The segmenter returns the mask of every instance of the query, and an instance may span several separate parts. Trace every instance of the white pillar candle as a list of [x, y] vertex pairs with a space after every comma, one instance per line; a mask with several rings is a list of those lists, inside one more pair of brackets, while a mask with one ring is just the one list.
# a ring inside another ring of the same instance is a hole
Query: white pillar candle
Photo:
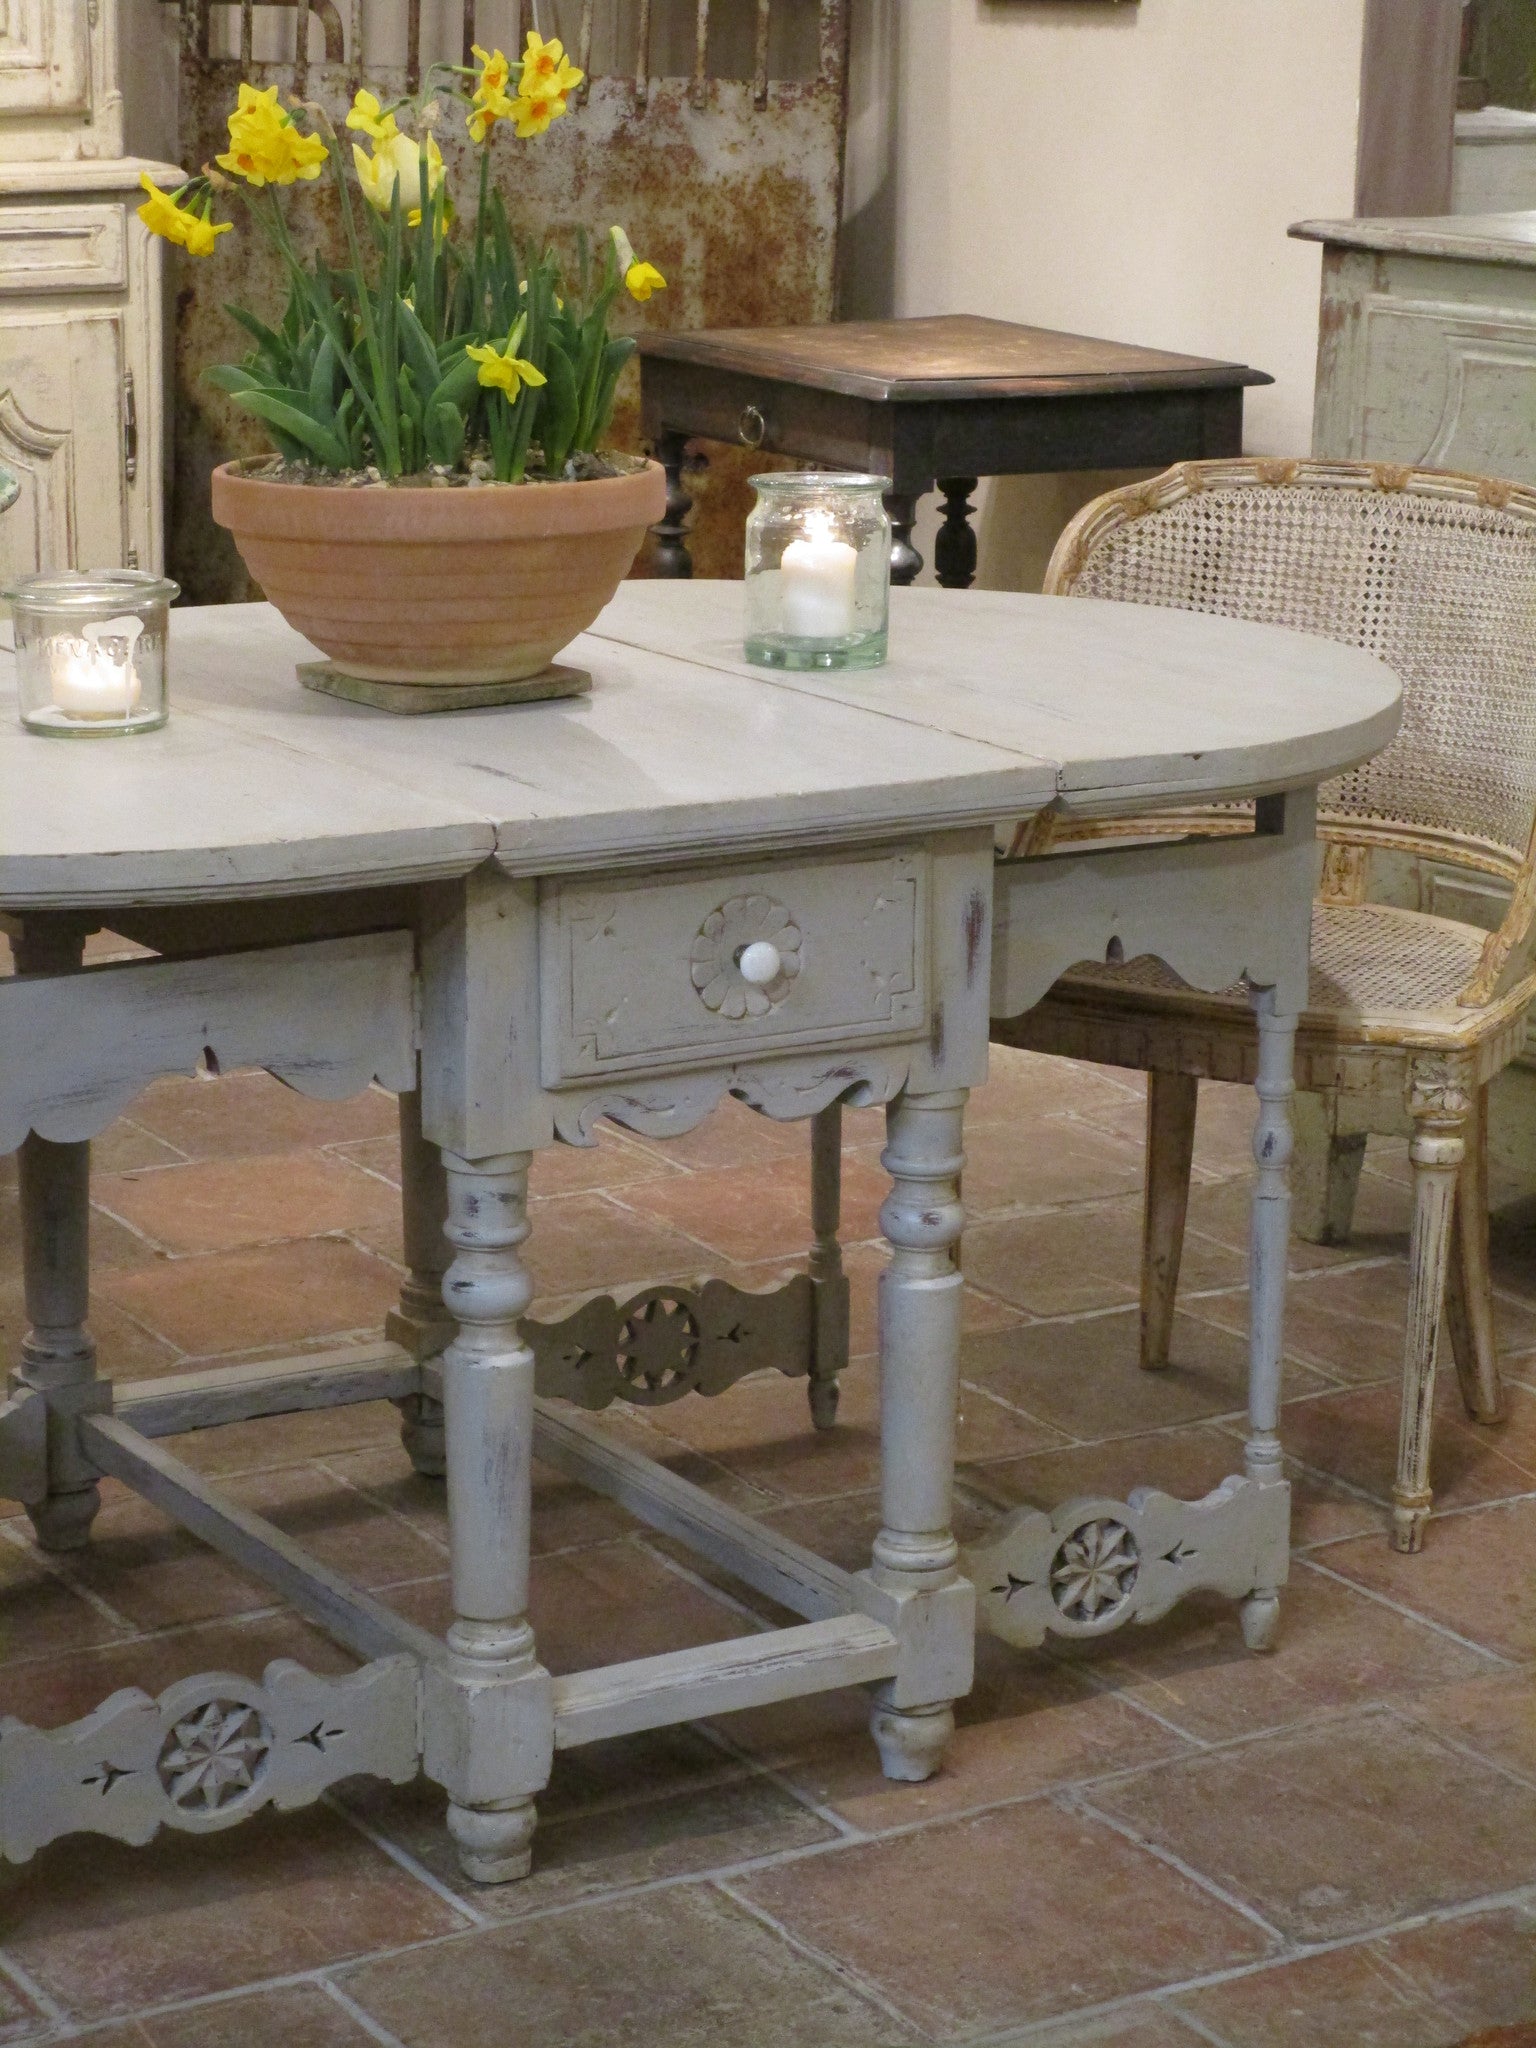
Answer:
[[825, 512], [810, 512], [804, 523], [804, 535], [786, 545], [781, 560], [781, 628], [787, 636], [806, 639], [831, 640], [853, 634], [855, 627], [855, 596], [856, 548], [834, 537], [831, 519]]
[[59, 636], [50, 645], [51, 693], [55, 706], [70, 717], [91, 720], [122, 719], [134, 710], [140, 700], [142, 684], [133, 660], [133, 646], [138, 637], [140, 621], [122, 620], [88, 630], [85, 636]]

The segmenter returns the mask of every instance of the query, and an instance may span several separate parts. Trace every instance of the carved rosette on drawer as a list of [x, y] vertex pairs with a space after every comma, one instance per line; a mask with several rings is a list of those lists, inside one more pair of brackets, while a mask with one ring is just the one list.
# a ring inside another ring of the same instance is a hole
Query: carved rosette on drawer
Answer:
[[961, 1566], [976, 1587], [978, 1625], [1017, 1647], [1037, 1647], [1049, 1633], [1081, 1637], [1102, 1635], [1130, 1621], [1155, 1621], [1190, 1591], [1212, 1589], [1234, 1597], [1286, 1579], [1290, 1488], [1235, 1475], [1199, 1501], [1186, 1502], [1152, 1489], [1136, 1489], [1125, 1503], [1093, 1498], [1070, 1501], [1050, 1513], [1022, 1508], [1003, 1522], [991, 1542], [968, 1549]]
[[311, 1803], [332, 1783], [360, 1773], [406, 1783], [417, 1771], [417, 1663], [411, 1656], [383, 1658], [339, 1679], [316, 1676], [289, 1659], [269, 1664], [260, 1683], [229, 1673], [202, 1674], [179, 1681], [155, 1699], [136, 1688], [120, 1690], [84, 1719], [46, 1731], [8, 1717], [0, 1721], [0, 1856], [25, 1862], [44, 1844], [70, 1832], [91, 1831], [138, 1846], [164, 1826], [201, 1834], [232, 1826], [268, 1804], [287, 1809]]
[[[785, 1000], [800, 971], [801, 934], [785, 905], [764, 893], [733, 896], [709, 914], [692, 945], [691, 978], [705, 1007], [728, 1018], [763, 1017]], [[753, 964], [747, 957], [752, 948], [761, 951], [771, 969], [766, 978], [749, 979], [745, 968]]]

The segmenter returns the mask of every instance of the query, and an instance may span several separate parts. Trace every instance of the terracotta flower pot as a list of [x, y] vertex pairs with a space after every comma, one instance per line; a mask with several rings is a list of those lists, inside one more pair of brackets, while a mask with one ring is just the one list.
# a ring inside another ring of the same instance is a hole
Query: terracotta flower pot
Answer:
[[629, 474], [592, 480], [487, 487], [338, 486], [291, 483], [244, 474], [242, 463], [226, 463], [212, 474], [214, 520], [229, 529], [252, 576], [284, 618], [348, 674], [375, 681], [455, 685], [513, 681], [536, 674], [596, 619], [631, 566], [647, 529], [665, 510], [665, 479], [660, 464], [651, 461]]

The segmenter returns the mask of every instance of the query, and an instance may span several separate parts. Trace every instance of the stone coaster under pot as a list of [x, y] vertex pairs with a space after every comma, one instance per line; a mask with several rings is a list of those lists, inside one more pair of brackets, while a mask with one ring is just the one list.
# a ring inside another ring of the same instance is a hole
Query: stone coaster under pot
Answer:
[[305, 688], [397, 714], [411, 715], [504, 706], [568, 697], [589, 692], [593, 686], [590, 672], [556, 662], [533, 676], [513, 681], [458, 685], [398, 683], [366, 679], [348, 674], [329, 661], [297, 664], [297, 675]]

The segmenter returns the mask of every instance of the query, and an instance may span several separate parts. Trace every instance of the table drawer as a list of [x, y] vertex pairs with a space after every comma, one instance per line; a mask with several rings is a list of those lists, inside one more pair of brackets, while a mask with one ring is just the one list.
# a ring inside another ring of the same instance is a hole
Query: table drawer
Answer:
[[[551, 883], [541, 901], [542, 1070], [546, 1086], [619, 1073], [690, 1065], [714, 1052], [727, 1056], [922, 1036], [928, 1024], [928, 855], [903, 851], [677, 875]], [[743, 975], [741, 957], [748, 946], [762, 948], [748, 964], [765, 982]]]

